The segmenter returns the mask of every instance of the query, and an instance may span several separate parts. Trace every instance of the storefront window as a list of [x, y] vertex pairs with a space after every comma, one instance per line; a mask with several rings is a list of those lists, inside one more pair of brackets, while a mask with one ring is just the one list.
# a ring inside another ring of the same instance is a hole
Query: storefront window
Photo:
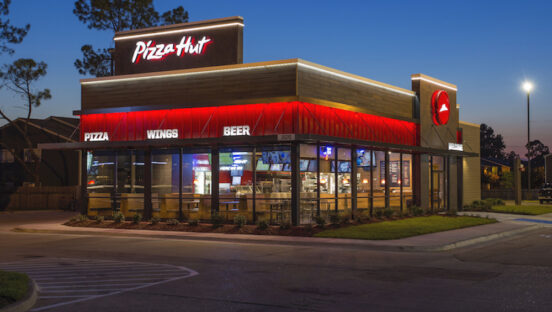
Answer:
[[374, 187], [373, 196], [374, 208], [373, 206], [374, 211], [385, 208], [385, 185], [387, 182], [385, 179], [385, 152], [381, 151], [375, 151], [374, 156], [375, 154], [375, 162], [376, 166], [373, 171], [374, 176], [373, 177]]
[[227, 149], [220, 151], [219, 156], [219, 214], [225, 217], [227, 221], [232, 221], [237, 214], [243, 215], [250, 219], [252, 218], [251, 199], [253, 191], [253, 155], [251, 151], [243, 149]]
[[330, 213], [335, 212], [336, 206], [336, 202], [335, 200], [337, 195], [335, 191], [336, 189], [335, 185], [336, 181], [335, 178], [335, 170], [332, 170], [332, 165], [335, 159], [335, 147], [328, 145], [322, 145], [320, 148], [320, 211], [322, 217], [328, 218]]
[[317, 172], [317, 145], [301, 144], [300, 147], [300, 158], [299, 165], [301, 180], [301, 185], [300, 196], [301, 200], [300, 205], [300, 224], [306, 224], [314, 222], [314, 218], [318, 213], [318, 200], [317, 193], [318, 195]]
[[445, 171], [444, 160], [442, 156], [431, 156], [432, 163], [431, 180], [433, 184], [430, 187], [430, 193], [432, 200], [431, 210], [435, 211], [440, 211], [444, 210], [445, 202]]
[[211, 190], [212, 172], [211, 167], [212, 161], [210, 153], [201, 152], [195, 153], [185, 151], [182, 155], [182, 208], [184, 212], [184, 216], [190, 219], [209, 219], [211, 216]]
[[262, 147], [257, 149], [256, 158], [256, 195], [255, 199], [256, 209], [256, 219], [278, 224], [285, 222], [289, 222], [291, 217], [291, 155], [289, 147]]
[[[338, 167], [337, 165], [338, 175], [338, 199], [339, 197], [338, 206], [338, 214], [350, 216], [352, 211], [351, 190], [351, 149], [341, 147], [337, 149], [337, 158]], [[335, 169], [336, 168], [332, 168], [333, 173]]]
[[87, 153], [87, 190], [89, 194], [88, 209], [89, 215], [93, 216], [98, 215], [110, 216], [116, 211], [120, 210], [123, 214], [127, 214], [141, 213], [144, 206], [143, 196], [144, 190], [144, 157], [142, 151], [123, 150], [125, 151], [96, 151]]
[[175, 218], [179, 217], [179, 156], [179, 150], [160, 150], [152, 153], [152, 202], [153, 216], [167, 218]]
[[403, 211], [407, 211], [408, 208], [414, 206], [413, 187], [412, 182], [413, 176], [412, 167], [413, 169], [412, 154], [402, 154], [403, 167], [402, 168], [402, 177], [401, 182], [403, 186], [403, 203], [404, 201]]
[[[401, 172], [400, 153], [389, 153], [389, 181], [385, 181], [389, 183], [389, 204], [390, 208], [399, 213], [401, 209], [401, 200], [402, 200], [400, 191], [402, 182], [401, 179]], [[384, 172], [381, 173], [384, 175]], [[402, 204], [404, 205], [404, 201]]]
[[142, 151], [128, 150], [117, 151], [117, 201], [120, 197], [120, 211], [126, 216], [134, 215], [138, 213], [142, 214], [144, 207], [144, 154]]
[[356, 151], [357, 157], [356, 161], [357, 163], [357, 209], [361, 212], [368, 213], [370, 208], [370, 203], [371, 193], [370, 191], [372, 182], [372, 176], [371, 172], [375, 169], [376, 162], [372, 150], [361, 148]]

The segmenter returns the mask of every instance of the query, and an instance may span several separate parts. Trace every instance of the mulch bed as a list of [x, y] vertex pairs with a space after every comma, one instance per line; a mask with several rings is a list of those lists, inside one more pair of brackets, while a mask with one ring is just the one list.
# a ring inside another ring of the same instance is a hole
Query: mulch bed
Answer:
[[175, 225], [169, 225], [164, 222], [160, 222], [156, 224], [152, 224], [148, 222], [135, 223], [131, 221], [127, 221], [116, 223], [110, 220], [106, 220], [100, 223], [94, 220], [79, 221], [77, 220], [68, 221], [63, 225], [78, 227], [101, 228], [126, 229], [148, 230], [169, 231], [194, 232], [209, 233], [240, 234], [269, 235], [294, 236], [310, 237], [324, 230], [333, 229], [354, 225], [409, 218], [411, 216], [402, 216], [404, 217], [380, 218], [373, 218], [364, 222], [351, 221], [339, 224], [327, 224], [323, 228], [315, 225], [309, 226], [293, 226], [287, 229], [283, 229], [276, 225], [271, 225], [265, 230], [261, 230], [255, 225], [246, 225], [240, 228], [233, 224], [225, 224], [217, 228], [213, 228], [212, 224], [208, 223], [200, 223], [196, 226], [192, 226], [185, 222]]

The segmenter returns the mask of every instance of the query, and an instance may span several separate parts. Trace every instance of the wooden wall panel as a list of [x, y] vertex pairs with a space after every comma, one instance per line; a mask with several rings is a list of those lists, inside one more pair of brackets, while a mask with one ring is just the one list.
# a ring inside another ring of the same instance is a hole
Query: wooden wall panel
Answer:
[[248, 99], [259, 99], [296, 96], [296, 66], [291, 66], [249, 69], [242, 72], [234, 71], [206, 73], [186, 76], [171, 76], [97, 83], [89, 84], [85, 82], [82, 86], [82, 110], [106, 108], [157, 106], [161, 108], [174, 107], [218, 106], [220, 105], [249, 103]]
[[379, 115], [393, 117], [393, 116], [410, 119], [413, 117], [413, 97], [401, 94], [378, 87], [369, 85], [317, 71], [309, 68], [299, 67], [298, 74], [298, 92], [299, 96], [314, 98], [350, 105], [364, 109], [365, 111]]
[[[459, 125], [459, 111], [457, 107], [456, 96], [456, 91], [449, 88], [444, 88], [434, 83], [423, 80], [412, 80], [412, 90], [416, 91], [419, 95], [420, 127], [421, 146], [434, 148], [448, 150], [448, 143], [456, 143], [456, 135]], [[438, 90], [443, 90], [447, 92], [449, 96], [450, 108], [450, 115], [448, 123], [445, 125], [435, 125], [432, 118], [431, 101], [432, 94]]]
[[145, 75], [131, 76], [122, 76], [118, 79], [108, 78], [82, 81], [82, 109], [86, 111], [94, 109], [131, 107], [136, 110], [177, 108], [277, 102], [300, 101], [387, 117], [413, 121], [413, 96], [362, 83], [333, 74], [312, 68], [312, 63], [308, 63], [311, 68], [299, 65], [302, 60], [290, 60], [212, 68], [214, 72], [182, 72], [152, 73], [153, 78]]

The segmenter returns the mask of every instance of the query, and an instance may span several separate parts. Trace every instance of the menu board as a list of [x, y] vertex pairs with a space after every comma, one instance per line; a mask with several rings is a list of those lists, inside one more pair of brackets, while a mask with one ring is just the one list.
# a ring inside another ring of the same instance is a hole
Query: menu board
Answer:
[[[399, 161], [389, 161], [389, 169], [390, 187], [399, 187], [400, 173]], [[403, 160], [402, 165], [403, 169], [402, 171], [403, 177], [402, 181], [403, 187], [410, 187], [410, 160]], [[384, 180], [385, 174], [385, 162], [381, 160], [380, 165], [380, 183], [381, 187], [385, 186]]]

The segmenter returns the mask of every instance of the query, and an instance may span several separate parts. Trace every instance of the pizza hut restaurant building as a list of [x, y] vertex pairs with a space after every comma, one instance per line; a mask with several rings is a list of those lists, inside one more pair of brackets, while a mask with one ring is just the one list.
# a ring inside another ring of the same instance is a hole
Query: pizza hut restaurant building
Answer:
[[405, 212], [415, 206], [435, 211], [458, 210], [466, 203], [479, 198], [479, 126], [459, 121], [459, 106], [456, 101], [457, 86], [419, 73], [411, 76], [412, 89], [408, 90], [299, 59], [246, 63], [242, 62], [243, 20], [240, 16], [213, 20], [121, 32], [115, 35], [114, 76], [81, 80], [82, 102], [79, 110], [81, 139], [79, 143], [42, 144], [43, 149], [73, 149], [82, 151], [80, 175], [83, 211], [89, 215], [110, 215], [118, 211], [129, 217], [138, 213], [146, 218], [209, 219], [216, 213], [231, 221], [237, 215], [245, 215], [250, 223], [263, 219], [273, 223], [307, 224], [318, 215], [326, 217], [333, 213], [350, 216], [354, 213], [374, 214], [386, 209]]

